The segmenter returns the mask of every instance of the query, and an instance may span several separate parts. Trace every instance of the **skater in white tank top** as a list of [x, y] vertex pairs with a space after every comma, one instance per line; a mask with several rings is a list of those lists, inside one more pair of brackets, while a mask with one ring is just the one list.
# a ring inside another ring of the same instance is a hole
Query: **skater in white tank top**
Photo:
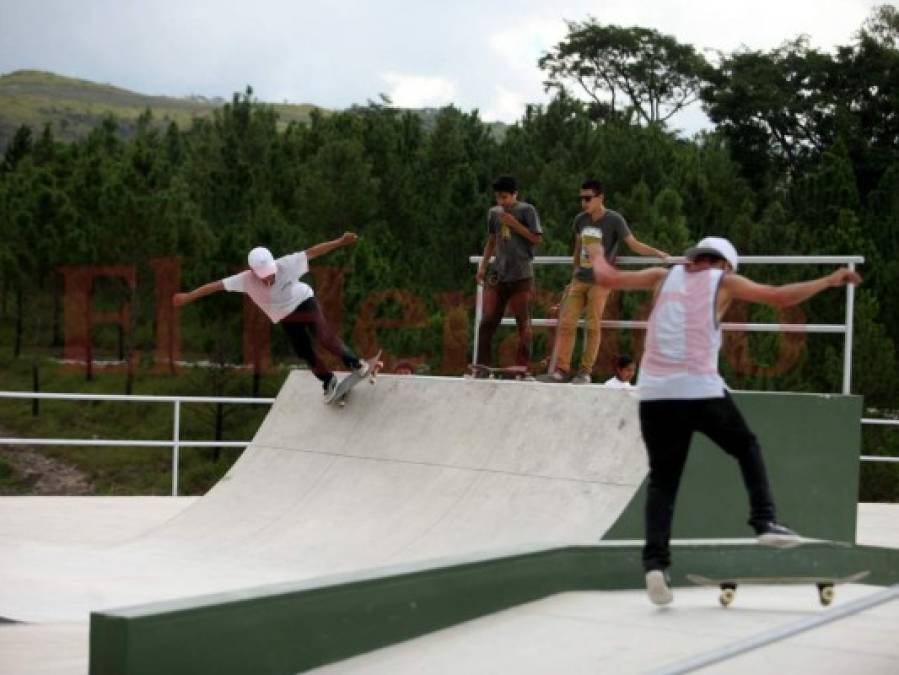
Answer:
[[736, 273], [739, 260], [734, 245], [721, 237], [707, 237], [685, 253], [688, 263], [670, 268], [654, 267], [634, 272], [623, 272], [608, 264], [601, 254], [593, 256], [597, 283], [612, 289], [657, 289], [638, 380], [641, 428], [649, 459], [649, 469], [643, 561], [649, 598], [656, 604], [667, 604], [673, 600], [667, 570], [671, 563], [669, 543], [676, 495], [693, 432], [700, 431], [738, 461], [750, 502], [749, 525], [754, 528], [760, 544], [785, 548], [800, 543], [799, 535], [776, 521], [775, 508], [760, 447], [729, 394], [717, 368], [721, 340], [720, 319], [734, 299], [780, 307], [794, 306], [829, 288], [861, 283], [860, 275], [844, 267], [814, 280], [778, 286], [762, 285]]

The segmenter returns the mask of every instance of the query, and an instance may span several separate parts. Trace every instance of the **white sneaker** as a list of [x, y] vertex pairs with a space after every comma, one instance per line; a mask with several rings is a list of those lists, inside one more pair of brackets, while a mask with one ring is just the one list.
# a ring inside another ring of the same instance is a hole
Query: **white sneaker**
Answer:
[[673, 594], [670, 587], [667, 575], [663, 570], [651, 570], [645, 574], [646, 587], [649, 598], [653, 604], [660, 606], [667, 605], [673, 601]]
[[575, 376], [571, 381], [572, 384], [590, 384], [592, 381], [591, 376], [589, 371], [583, 370], [579, 370]]
[[771, 522], [766, 524], [762, 530], [757, 535], [757, 540], [759, 544], [775, 548], [790, 548], [798, 546], [802, 543], [802, 538], [794, 531], [776, 522]]
[[361, 360], [359, 368], [353, 369], [353, 372], [361, 378], [367, 376], [371, 369], [371, 365], [365, 360]]
[[324, 389], [323, 393], [325, 403], [331, 403], [333, 400], [336, 393], [338, 383], [338, 379], [336, 376], [332, 376], [330, 380]]

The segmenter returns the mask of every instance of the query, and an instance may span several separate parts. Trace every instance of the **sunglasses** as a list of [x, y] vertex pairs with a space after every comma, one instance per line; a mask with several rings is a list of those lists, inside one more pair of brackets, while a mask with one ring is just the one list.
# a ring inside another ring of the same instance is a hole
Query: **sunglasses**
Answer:
[[580, 199], [580, 201], [584, 202], [588, 202], [590, 201], [596, 197], [596, 195], [579, 195]]

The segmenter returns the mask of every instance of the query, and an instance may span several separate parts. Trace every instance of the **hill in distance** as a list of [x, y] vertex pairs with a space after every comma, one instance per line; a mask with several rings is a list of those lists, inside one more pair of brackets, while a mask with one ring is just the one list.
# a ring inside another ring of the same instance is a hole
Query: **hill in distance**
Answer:
[[[107, 116], [112, 115], [117, 119], [126, 137], [134, 129], [141, 114], [150, 109], [157, 124], [166, 125], [172, 120], [182, 129], [189, 128], [192, 118], [210, 116], [214, 110], [226, 104], [231, 99], [196, 97], [182, 98], [144, 95], [110, 85], [67, 77], [43, 71], [22, 70], [0, 75], [0, 151], [6, 148], [18, 128], [23, 125], [31, 127], [35, 136], [39, 135], [47, 123], [51, 123], [54, 136], [57, 140], [69, 142], [83, 138]], [[310, 104], [269, 103], [279, 115], [280, 123], [285, 126], [291, 122], [307, 123], [313, 110], [328, 114], [329, 110]], [[427, 128], [437, 111], [427, 109], [413, 112], [421, 115]], [[500, 138], [506, 129], [502, 123], [490, 123], [492, 132]]]
[[[158, 124], [167, 124], [172, 120], [182, 128], [188, 128], [193, 117], [205, 117], [226, 103], [226, 99], [208, 99], [200, 97], [182, 98], [144, 95], [109, 85], [66, 77], [47, 72], [22, 70], [0, 76], [0, 148], [5, 148], [20, 125], [29, 125], [37, 136], [47, 123], [51, 123], [54, 135], [58, 140], [73, 141], [84, 137], [108, 115], [115, 116], [126, 134], [133, 129], [140, 115], [150, 108]], [[284, 125], [292, 121], [306, 122], [315, 105], [272, 104]]]

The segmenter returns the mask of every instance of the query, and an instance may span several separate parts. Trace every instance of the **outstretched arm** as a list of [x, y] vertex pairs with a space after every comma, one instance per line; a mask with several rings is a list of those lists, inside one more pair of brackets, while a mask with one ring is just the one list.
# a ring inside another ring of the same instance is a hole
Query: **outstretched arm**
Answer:
[[172, 301], [173, 306], [179, 307], [216, 292], [225, 290], [222, 280], [218, 280], [205, 284], [190, 292], [179, 293], [173, 294]]
[[354, 233], [350, 232], [345, 232], [340, 238], [330, 241], [317, 244], [310, 247], [305, 251], [308, 260], [322, 256], [338, 248], [353, 244], [358, 240], [358, 236]]
[[596, 283], [607, 288], [630, 289], [652, 289], [667, 276], [668, 270], [662, 267], [652, 267], [632, 272], [624, 272], [617, 269], [605, 259], [602, 244], [592, 244], [587, 247], [593, 262]]
[[756, 283], [745, 277], [735, 274], [727, 274], [722, 281], [721, 290], [725, 292], [729, 298], [734, 298], [756, 303], [767, 304], [776, 307], [788, 307], [796, 305], [829, 288], [842, 286], [848, 284], [859, 285], [863, 279], [855, 272], [846, 268], [840, 268], [832, 273], [817, 279], [780, 286], [773, 286]]
[[652, 256], [664, 259], [670, 257], [667, 252], [655, 248], [638, 240], [632, 233], [623, 240], [633, 252], [646, 256]]

